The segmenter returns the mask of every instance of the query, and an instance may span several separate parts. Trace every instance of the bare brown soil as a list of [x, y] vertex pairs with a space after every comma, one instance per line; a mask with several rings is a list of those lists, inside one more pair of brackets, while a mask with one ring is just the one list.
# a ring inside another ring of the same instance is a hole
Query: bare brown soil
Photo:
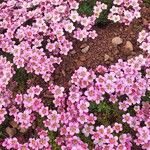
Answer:
[[[82, 42], [75, 40], [73, 41], [74, 49], [69, 52], [69, 55], [65, 56], [63, 56], [63, 60], [60, 66], [58, 66], [54, 74], [54, 80], [56, 84], [66, 87], [68, 86], [68, 82], [75, 69], [76, 69], [80, 66], [84, 66], [88, 68], [94, 68], [99, 65], [103, 65], [108, 66], [116, 62], [120, 59], [126, 60], [132, 57], [134, 57], [138, 55], [143, 53], [141, 49], [140, 50], [139, 45], [137, 42], [138, 34], [143, 28], [147, 26], [150, 21], [150, 9], [143, 6], [142, 11], [142, 17], [139, 19], [133, 22], [130, 26], [126, 26], [121, 24], [115, 24], [111, 23], [104, 27], [100, 27], [96, 26], [94, 27], [97, 32], [98, 36], [98, 37], [93, 40], [94, 39], [89, 39], [86, 41], [80, 41]], [[112, 39], [118, 36], [122, 38], [123, 42], [121, 45], [115, 46], [112, 43]], [[133, 45], [133, 51], [130, 51], [125, 48], [126, 41], [130, 41]], [[88, 52], [86, 53], [82, 53], [81, 50], [84, 45], [88, 45], [90, 47]], [[106, 55], [110, 57], [107, 61], [106, 59]]]

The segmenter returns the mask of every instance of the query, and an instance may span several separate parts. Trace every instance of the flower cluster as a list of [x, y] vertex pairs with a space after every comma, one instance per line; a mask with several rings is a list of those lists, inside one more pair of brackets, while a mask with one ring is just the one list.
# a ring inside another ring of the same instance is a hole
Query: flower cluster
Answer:
[[30, 138], [28, 142], [23, 144], [20, 144], [17, 138], [13, 137], [15, 138], [6, 138], [2, 145], [4, 147], [8, 149], [8, 150], [12, 149], [23, 150], [28, 150], [32, 149], [36, 150], [43, 149], [47, 150], [51, 150], [51, 147], [48, 142], [50, 141], [48, 140], [50, 140], [46, 131], [42, 130], [40, 131], [38, 131], [38, 138]]
[[15, 73], [15, 72], [12, 66], [13, 66], [13, 64], [6, 60], [6, 58], [2, 56], [0, 56], [0, 94], [4, 88], [5, 89], [8, 84], [10, 80], [13, 76]]
[[140, 10], [141, 9], [140, 4], [141, 0], [114, 0], [113, 3], [113, 5], [108, 16], [108, 19], [113, 20], [111, 21], [118, 22], [126, 24], [124, 25], [129, 25], [133, 20], [133, 19], [141, 17]]
[[[55, 149], [53, 145], [57, 145], [63, 150], [88, 150], [92, 148], [94, 150], [131, 150], [135, 145], [146, 150], [150, 150], [150, 102], [144, 102], [143, 98], [150, 90], [150, 54], [146, 57], [140, 55], [127, 61], [120, 60], [116, 63], [107, 68], [100, 64], [95, 70], [86, 68], [81, 66], [74, 73], [71, 78], [70, 87], [66, 89], [51, 82], [48, 83], [49, 86], [39, 83], [39, 85], [32, 85], [23, 93], [17, 93], [9, 87], [7, 88], [9, 82], [15, 73], [12, 63], [8, 62], [5, 57], [0, 56], [0, 125], [4, 126], [7, 117], [18, 125], [15, 129], [19, 132], [24, 131], [22, 134], [14, 133], [12, 136], [0, 139], [0, 147], [7, 149], [24, 150], [48, 150]], [[97, 35], [95, 30], [92, 30], [92, 27], [102, 11], [108, 7], [104, 4], [97, 1], [93, 9], [93, 15], [89, 16], [81, 15], [78, 12], [80, 1], [72, 0], [9, 0], [0, 3], [0, 50], [13, 55], [13, 62], [17, 69], [22, 67], [26, 69], [28, 73], [34, 73], [41, 76], [47, 83], [55, 69], [55, 64], [59, 64], [62, 62], [60, 55], [67, 55], [69, 51], [73, 48], [73, 44], [69, 39], [71, 36], [81, 41], [86, 38], [90, 38], [94, 39]], [[111, 9], [108, 18], [116, 22], [118, 21], [127, 25], [135, 18], [140, 18], [140, 0], [113, 0], [114, 5]], [[115, 105], [118, 109], [120, 119], [108, 125], [99, 124], [100, 115], [90, 109], [93, 102], [96, 106], [103, 102], [107, 102], [111, 105]], [[142, 43], [140, 47], [145, 51], [149, 51], [150, 39], [149, 30], [143, 30], [139, 35], [138, 43]], [[131, 133], [124, 132], [127, 124]], [[45, 98], [46, 93], [51, 96], [49, 99]], [[51, 140], [51, 133], [56, 135]], [[35, 130], [32, 135], [28, 132]], [[88, 139], [89, 144], [85, 139]]]
[[127, 123], [135, 132], [136, 130], [136, 134], [137, 138], [133, 141], [138, 145], [142, 145], [143, 150], [144, 149], [148, 149], [146, 150], [150, 149], [150, 117], [149, 119], [150, 113], [150, 103], [146, 102], [142, 102], [142, 106], [135, 106], [134, 109], [136, 113], [136, 115], [134, 116], [132, 116], [128, 113], [123, 115], [123, 122]]
[[[41, 87], [37, 86], [33, 87], [31, 87], [31, 88], [27, 90], [27, 94], [17, 94], [15, 98], [13, 103], [15, 104], [9, 108], [9, 115], [14, 117], [14, 121], [19, 124], [20, 124], [21, 129], [22, 128], [28, 128], [33, 124], [31, 123], [35, 120], [35, 116], [33, 112], [35, 112], [43, 106], [42, 100], [39, 98], [36, 97], [41, 93], [42, 89]], [[24, 106], [24, 111], [22, 107]]]
[[147, 30], [142, 30], [139, 34], [138, 40], [137, 41], [141, 44], [140, 47], [141, 49], [148, 52], [149, 54], [150, 52], [150, 24], [149, 27]]
[[[119, 102], [119, 107], [122, 110], [127, 110], [128, 107], [132, 105], [137, 103], [137, 104], [141, 102], [141, 97], [146, 91], [149, 87], [147, 83], [148, 82], [148, 78], [143, 78], [141, 71], [141, 69], [145, 64], [146, 66], [146, 59], [142, 57], [144, 56], [142, 55], [139, 56], [133, 59], [128, 60], [127, 62], [123, 62], [122, 60], [118, 60], [118, 61], [119, 62], [114, 65], [110, 66], [110, 68], [106, 70], [97, 77], [95, 73], [91, 70], [87, 71], [87, 69], [83, 67], [81, 67], [77, 70], [75, 72], [73, 76], [71, 81], [78, 87], [82, 89], [87, 88], [87, 89], [84, 93], [88, 100], [97, 102], [98, 103], [103, 100], [104, 100], [103, 95], [106, 93], [110, 95], [109, 101], [113, 103], [118, 102]], [[123, 101], [119, 101], [118, 96], [122, 96], [120, 95], [126, 95], [126, 97]], [[100, 67], [98, 67], [97, 70], [100, 71]]]
[[92, 138], [94, 140], [94, 144], [96, 144], [95, 149], [93, 150], [96, 150], [103, 149], [101, 150], [110, 149], [120, 150], [125, 149], [131, 149], [132, 145], [131, 140], [132, 142], [132, 138], [130, 134], [122, 134], [118, 137], [119, 136], [114, 136], [113, 133], [113, 128], [109, 127], [111, 126], [105, 127], [102, 125], [97, 127], [96, 132], [93, 133]]
[[[42, 75], [42, 77], [45, 81], [49, 81], [50, 78], [52, 73], [54, 72], [55, 68], [54, 69], [54, 64], [60, 64], [61, 60], [58, 56], [58, 58], [53, 56], [47, 57], [42, 48], [40, 49], [35, 48], [30, 49], [28, 44], [23, 46], [15, 46], [13, 50], [13, 54], [14, 56], [13, 61], [17, 66], [17, 68], [23, 67], [27, 70], [28, 74], [29, 72], [33, 72], [38, 75]], [[21, 49], [21, 47], [24, 47], [24, 49]]]
[[0, 91], [0, 125], [4, 122], [5, 118], [5, 117], [7, 114], [7, 109], [6, 108], [11, 104], [12, 96], [12, 92], [10, 90], [2, 89], [4, 90]]
[[0, 124], [5, 120], [5, 116], [7, 113], [6, 107], [10, 104], [10, 101], [12, 93], [8, 90], [7, 90], [6, 86], [7, 86], [10, 80], [13, 76], [15, 73], [15, 72], [12, 65], [13, 65], [13, 64], [6, 60], [6, 58], [2, 56], [0, 56]]
[[96, 32], [93, 30], [91, 28], [102, 11], [108, 7], [101, 2], [97, 2], [94, 7], [94, 11], [93, 15], [88, 17], [80, 15], [77, 11], [79, 7], [79, 2], [70, 0], [65, 1], [63, 0], [58, 1], [58, 0], [51, 1], [47, 0], [37, 1], [26, 1], [8, 0], [10, 1], [0, 3], [0, 27], [2, 31], [0, 35], [0, 48], [4, 51], [10, 53], [14, 55], [13, 61], [17, 66], [18, 68], [23, 67], [29, 72], [33, 72], [38, 75], [42, 75], [42, 76], [45, 81], [49, 81], [51, 76], [55, 69], [54, 64], [59, 64], [61, 61], [60, 54], [67, 55], [70, 49], [72, 49], [72, 42], [66, 38], [72, 33], [73, 37], [81, 41], [89, 37], [93, 39], [97, 36]]
[[[113, 103], [117, 103], [120, 110], [125, 111], [129, 110], [133, 106], [140, 106], [142, 101], [141, 97], [146, 93], [147, 89], [149, 89], [149, 77], [147, 73], [144, 76], [142, 72], [143, 67], [145, 67], [145, 71], [148, 72], [149, 64], [148, 64], [150, 60], [149, 57], [145, 58], [141, 54], [140, 56], [130, 59], [126, 62], [119, 60], [116, 64], [111, 66], [107, 69], [99, 65], [96, 70], [100, 73], [97, 77], [96, 73], [92, 70], [88, 70], [84, 67], [81, 67], [77, 70], [75, 72], [72, 77], [71, 83], [72, 83], [67, 101], [67, 111], [71, 112], [68, 119], [74, 123], [67, 122], [63, 128], [63, 133], [67, 136], [68, 134], [72, 136], [81, 132], [87, 136], [91, 135], [95, 145], [95, 149], [121, 149], [125, 148], [130, 150], [132, 146], [131, 142], [132, 140], [132, 136], [128, 134], [124, 134], [120, 137], [114, 136], [113, 132], [118, 133], [123, 130], [123, 124], [115, 123], [113, 127], [95, 126], [96, 121], [97, 117], [92, 114], [89, 110], [90, 102], [93, 101], [98, 104], [105, 99], [105, 94], [109, 94], [109, 101]], [[138, 145], [142, 145], [143, 149], [147, 149], [149, 142], [149, 136], [147, 138], [146, 142], [141, 142], [144, 141], [144, 136], [139, 133], [141, 131], [145, 132], [150, 130], [148, 126], [142, 127], [140, 123], [139, 123], [132, 119], [130, 127], [135, 128], [135, 132], [137, 132], [137, 137], [140, 138]], [[143, 116], [143, 120], [139, 121], [141, 122], [143, 121], [148, 125], [147, 120]], [[123, 100], [119, 100], [122, 95], [124, 98]], [[149, 113], [149, 109], [147, 109], [147, 116]], [[145, 137], [150, 134], [148, 131]], [[124, 117], [127, 115], [123, 115], [123, 123], [124, 121]], [[134, 142], [137, 143], [136, 140], [135, 138]], [[63, 141], [65, 138], [63, 136]]]
[[[148, 72], [149, 68], [150, 59], [149, 57], [145, 58], [141, 55], [125, 62], [119, 60], [117, 64], [110, 66], [107, 70], [105, 67], [99, 66], [97, 68], [98, 74], [92, 70], [88, 70], [84, 67], [81, 67], [73, 74], [71, 82], [72, 84], [69, 89], [69, 93], [66, 93], [64, 88], [56, 85], [50, 84], [49, 90], [54, 96], [54, 104], [57, 110], [50, 110], [47, 108], [43, 108], [39, 112], [41, 116], [45, 118], [43, 122], [45, 127], [49, 129], [48, 130], [61, 133], [56, 139], [57, 144], [61, 146], [61, 149], [66, 149], [72, 147], [78, 147], [84, 150], [88, 149], [87, 144], [77, 137], [78, 134], [83, 133], [85, 137], [91, 136], [93, 140], [96, 149], [106, 149], [106, 148], [119, 150], [123, 148], [131, 149], [133, 140], [132, 135], [128, 134], [121, 134], [119, 137], [114, 135], [115, 132], [117, 134], [123, 131], [123, 124], [115, 122], [112, 126], [107, 127], [103, 126], [96, 126], [96, 122], [97, 118], [92, 112], [91, 114], [89, 107], [91, 102], [95, 102], [98, 104], [105, 99], [104, 95], [107, 94], [109, 95], [109, 101], [113, 103], [118, 103], [119, 109], [126, 112], [131, 107], [136, 105], [137, 106], [141, 104], [141, 98], [146, 92], [149, 88], [149, 84], [150, 78], [147, 73], [143, 76], [142, 71], [143, 67], [145, 67], [145, 72]], [[137, 137], [140, 138], [141, 144], [144, 150], [147, 144], [148, 146], [149, 139], [143, 144], [144, 137], [142, 135], [138, 136], [141, 128], [141, 130], [149, 130], [149, 126], [142, 127], [140, 123], [137, 122], [137, 127], [136, 125], [136, 121], [132, 119], [130, 126], [132, 128], [134, 128], [137, 133]], [[143, 116], [143, 120], [146, 124], [150, 123]], [[126, 113], [123, 116], [123, 122], [126, 122]], [[123, 100], [119, 100], [121, 96], [125, 96]], [[136, 139], [133, 141], [136, 143]]]
[[56, 143], [57, 141], [58, 145], [62, 145], [61, 148], [63, 150], [67, 150], [65, 149], [71, 150], [69, 149], [74, 150], [78, 150], [76, 149], [84, 150], [88, 150], [88, 144], [83, 142], [78, 136], [75, 136], [71, 137], [65, 137], [61, 138], [63, 137], [59, 137], [56, 139]]
[[[1, 116], [2, 120], [8, 109], [9, 111], [8, 115], [13, 117], [15, 122], [20, 126], [18, 127], [28, 129], [40, 116], [44, 132], [57, 132], [57, 136], [55, 142], [60, 146], [62, 150], [68, 149], [72, 149], [76, 150], [78, 148], [82, 150], [88, 150], [89, 148], [87, 143], [82, 141], [78, 135], [84, 135], [84, 137], [90, 138], [93, 143], [94, 150], [117, 149], [115, 150], [126, 149], [131, 149], [133, 146], [133, 142], [137, 145], [142, 147], [142, 149], [149, 149], [150, 136], [149, 135], [150, 130], [149, 123], [150, 123], [149, 116], [149, 102], [143, 102], [142, 99], [150, 88], [150, 77], [149, 72], [150, 60], [150, 56], [144, 57], [140, 55], [127, 61], [119, 60], [117, 64], [111, 65], [108, 69], [102, 66], [98, 66], [95, 71], [91, 69], [89, 70], [84, 67], [80, 67], [71, 77], [71, 85], [68, 92], [63, 88], [50, 82], [48, 89], [49, 89], [49, 93], [53, 95], [53, 101], [54, 106], [52, 107], [46, 104], [42, 98], [43, 89], [39, 85], [30, 87], [25, 94], [16, 94], [15, 99], [10, 98], [3, 106]], [[90, 111], [91, 102], [98, 104], [105, 100], [106, 101], [105, 95], [107, 95], [107, 100], [113, 104], [115, 103], [123, 113], [122, 118], [122, 122], [115, 122], [109, 126], [99, 125], [97, 124], [98, 116], [94, 113]], [[44, 145], [46, 149], [51, 147], [47, 143], [49, 140], [47, 136], [43, 136], [44, 140], [40, 139], [30, 138], [28, 143], [20, 144], [17, 138], [13, 137], [4, 139], [3, 146], [9, 149], [13, 148], [18, 149], [23, 146], [27, 149], [34, 148], [35, 145], [38, 145], [38, 149], [42, 149]], [[131, 129], [135, 132], [136, 136], [135, 137], [128, 133], [124, 133], [124, 123], [127, 123]], [[134, 106], [134, 115], [126, 112], [131, 109]], [[38, 144], [39, 140], [43, 144]]]

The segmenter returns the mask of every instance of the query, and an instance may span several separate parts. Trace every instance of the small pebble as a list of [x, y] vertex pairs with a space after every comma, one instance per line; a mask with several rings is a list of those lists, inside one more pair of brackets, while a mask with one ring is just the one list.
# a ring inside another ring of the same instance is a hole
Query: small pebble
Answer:
[[133, 51], [133, 44], [129, 41], [127, 41], [125, 45], [125, 49], [130, 50], [128, 51]]
[[82, 54], [83, 53], [87, 53], [89, 51], [90, 47], [88, 46], [84, 47], [86, 48], [81, 49]]
[[13, 128], [17, 128], [18, 126], [18, 124], [13, 120], [9, 123]]
[[77, 51], [73, 50], [69, 53], [74, 54], [76, 54], [76, 52]]
[[6, 131], [6, 133], [10, 136], [8, 137], [13, 137], [16, 133], [16, 129], [15, 128], [7, 127], [5, 131]]
[[82, 43], [84, 44], [81, 44], [80, 48], [82, 48], [82, 49], [86, 47], [87, 46], [89, 45], [86, 43]]
[[116, 37], [112, 39], [112, 44], [117, 46], [118, 45], [122, 44], [123, 42], [122, 38], [118, 37]]
[[104, 60], [104, 61], [108, 61], [110, 58], [110, 56], [106, 54], [105, 53]]

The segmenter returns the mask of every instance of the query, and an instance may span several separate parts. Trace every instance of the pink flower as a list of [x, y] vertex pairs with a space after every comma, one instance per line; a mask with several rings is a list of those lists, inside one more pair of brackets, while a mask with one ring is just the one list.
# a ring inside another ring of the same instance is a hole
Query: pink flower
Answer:
[[113, 82], [107, 81], [104, 86], [105, 92], [107, 92], [109, 94], [113, 93], [115, 90], [115, 84]]
[[89, 114], [88, 119], [88, 123], [94, 124], [97, 119], [98, 118], [93, 115], [94, 114]]
[[138, 130], [138, 134], [137, 135], [138, 139], [142, 140], [142, 145], [144, 143], [148, 143], [146, 142], [150, 141], [150, 130], [146, 127], [142, 127], [144, 128], [139, 128]]
[[127, 150], [126, 146], [123, 144], [119, 144], [116, 149], [117, 150]]
[[125, 122], [130, 123], [132, 118], [128, 112], [127, 114], [123, 114], [122, 117], [123, 117], [122, 121]]
[[18, 150], [30, 150], [27, 143], [23, 144], [20, 144], [18, 148]]
[[55, 131], [56, 132], [60, 126], [59, 122], [56, 122], [52, 121], [52, 123], [50, 119], [48, 119], [44, 121], [43, 122], [45, 126], [46, 127], [51, 131]]
[[122, 125], [123, 124], [115, 123], [113, 127], [114, 131], [117, 133], [118, 133], [123, 130]]
[[118, 137], [116, 136], [111, 136], [110, 138], [109, 136], [109, 140], [108, 138], [110, 145], [112, 145], [115, 146], [113, 145], [117, 146], [118, 144]]
[[62, 97], [63, 96], [64, 88], [65, 87], [60, 87], [56, 85], [56, 87], [55, 85], [53, 91], [52, 89], [52, 93], [53, 93], [55, 98]]
[[89, 87], [88, 90], [86, 90], [84, 94], [86, 95], [88, 100], [91, 101], [95, 99], [96, 99], [97, 94], [96, 96], [96, 89], [95, 91], [94, 87]]
[[21, 94], [17, 94], [15, 100], [15, 101], [18, 105], [21, 104], [22, 104], [23, 100], [23, 96]]
[[109, 19], [115, 22], [125, 23], [123, 24], [128, 25], [133, 21], [133, 19], [141, 17], [140, 12], [140, 8], [141, 10], [139, 3], [139, 1], [138, 0], [134, 1], [135, 0], [131, 1], [127, 0], [126, 1], [120, 0], [114, 0], [113, 3], [114, 6], [110, 9], [110, 14], [109, 12], [108, 19]]
[[20, 112], [16, 115], [18, 116], [15, 116], [15, 121], [19, 123], [21, 123], [21, 127], [23, 128], [27, 128], [31, 126], [31, 111], [26, 109], [24, 112]]
[[51, 111], [51, 113], [48, 113], [50, 114], [46, 117], [52, 121], [50, 122], [55, 122], [59, 123], [60, 119], [60, 114], [58, 114], [56, 110], [52, 110], [54, 111]]
[[89, 111], [88, 108], [90, 106], [89, 102], [85, 101], [80, 101], [77, 105], [77, 107], [80, 113], [87, 112]]
[[2, 56], [0, 56], [0, 92], [2, 92], [2, 89], [5, 88], [6, 88], [6, 86], [11, 78], [12, 78], [15, 72], [14, 71], [14, 70], [12, 66], [13, 64], [6, 60], [6, 58]]
[[73, 22], [79, 21], [79, 15], [77, 11], [76, 10], [72, 10], [69, 17]]
[[80, 92], [72, 92], [72, 90], [69, 94], [69, 95], [68, 99], [73, 103], [78, 102], [80, 100], [80, 96], [81, 96]]
[[114, 130], [113, 129], [111, 126], [108, 126], [105, 128], [106, 132], [107, 135], [112, 134]]
[[10, 108], [9, 111], [9, 115], [14, 116], [12, 115], [16, 116], [19, 111], [15, 106], [14, 106]]
[[66, 22], [63, 24], [65, 24], [64, 28], [67, 32], [72, 33], [75, 28], [72, 22]]
[[32, 106], [33, 106], [33, 105], [35, 101], [35, 100], [32, 96], [25, 94], [23, 98], [23, 103], [26, 108], [28, 108]]
[[67, 136], [68, 134], [67, 128], [68, 127], [64, 126], [60, 128], [60, 135], [64, 135]]
[[125, 111], [127, 111], [127, 109], [129, 106], [127, 102], [125, 101], [123, 102], [119, 102], [119, 109]]
[[49, 112], [49, 111], [48, 107], [41, 106], [43, 107], [39, 108], [41, 109], [39, 110], [38, 111], [41, 116], [41, 117], [48, 116]]
[[97, 126], [96, 129], [100, 137], [104, 137], [106, 132], [105, 128], [102, 124], [101, 126]]
[[46, 137], [38, 139], [39, 149], [42, 149], [49, 146], [49, 142], [48, 144], [49, 140], [49, 137], [46, 136]]
[[13, 137], [15, 138], [6, 138], [2, 144], [2, 146], [7, 148], [8, 149], [13, 149], [11, 148], [18, 149], [19, 148], [19, 144], [17, 138]]
[[36, 150], [38, 148], [36, 147], [40, 147], [38, 145], [39, 143], [37, 142], [39, 141], [33, 138], [30, 138], [29, 141], [29, 147]]
[[90, 134], [94, 133], [93, 132], [94, 126], [92, 126], [85, 124], [83, 130], [82, 131], [87, 138]]
[[71, 136], [72, 135], [79, 133], [79, 124], [74, 122], [70, 122], [68, 128], [67, 126], [67, 130]]
[[80, 114], [77, 119], [78, 122], [82, 124], [85, 124], [83, 123], [87, 122], [87, 115], [83, 114]]

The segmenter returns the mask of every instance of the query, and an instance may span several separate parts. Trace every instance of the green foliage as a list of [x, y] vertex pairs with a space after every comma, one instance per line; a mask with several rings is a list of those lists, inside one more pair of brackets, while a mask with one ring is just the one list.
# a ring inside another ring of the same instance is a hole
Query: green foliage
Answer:
[[[106, 100], [104, 101], [99, 104], [97, 104], [92, 102], [90, 106], [90, 111], [94, 113], [96, 112], [97, 120], [96, 124], [99, 125], [104, 124], [102, 125], [107, 126], [113, 124], [115, 123], [113, 122], [117, 122], [122, 124], [122, 116], [124, 113], [123, 111], [119, 110], [118, 105], [117, 103], [114, 104], [110, 103]], [[134, 134], [133, 133], [131, 129], [128, 124], [124, 123], [123, 124], [123, 129], [125, 129], [121, 132], [117, 134], [113, 134], [116, 135], [121, 135], [123, 133], [130, 133]], [[134, 112], [132, 108], [129, 109], [131, 110], [128, 110], [132, 115]]]
[[1, 56], [6, 57], [8, 61], [13, 62], [13, 55], [9, 53], [3, 52], [0, 48], [0, 56], [3, 55]]
[[98, 112], [101, 113], [99, 112], [104, 113], [108, 115], [112, 113], [111, 112], [114, 110], [112, 108], [108, 103], [104, 102], [100, 102], [100, 104], [97, 104], [93, 102], [93, 103], [90, 104], [90, 109], [93, 113], [94, 110], [94, 112]]
[[142, 97], [142, 101], [149, 102], [150, 102], [150, 91], [148, 91], [144, 94], [146, 95]]
[[55, 141], [56, 137], [57, 137], [57, 133], [50, 131], [48, 133], [50, 139], [50, 143], [52, 147], [52, 150], [61, 150], [60, 146], [57, 145]]
[[94, 4], [95, 6], [96, 0], [84, 0], [86, 1], [82, 1], [80, 4], [79, 11], [79, 13], [84, 14], [88, 15], [86, 16], [92, 15], [93, 9]]
[[136, 115], [135, 114], [134, 106], [130, 106], [127, 110], [126, 113], [128, 113], [132, 116]]
[[16, 70], [16, 74], [14, 75], [14, 79], [17, 83], [18, 81], [18, 92], [25, 92], [27, 87], [26, 88], [27, 85], [26, 84], [28, 77], [28, 75], [25, 69], [24, 68], [20, 68]]
[[10, 119], [7, 115], [5, 116], [5, 120], [0, 126], [0, 140], [5, 138], [6, 137], [5, 132], [5, 130], [7, 126], [10, 121]]
[[101, 104], [97, 104], [93, 102], [90, 105], [90, 111], [94, 113], [97, 117], [97, 123], [95, 124], [99, 125], [102, 124], [106, 126], [114, 123], [115, 122], [119, 122], [117, 123], [121, 122], [122, 118], [121, 117], [123, 113], [123, 112], [119, 110], [118, 105], [119, 104], [113, 104], [109, 102], [106, 100], [102, 102], [99, 103]]
[[44, 125], [43, 124], [44, 118], [39, 115], [36, 117], [38, 118], [36, 123], [38, 123], [36, 124], [40, 127], [43, 127]]
[[[84, 1], [80, 3], [79, 12], [80, 14], [84, 14], [88, 16], [91, 15], [92, 15], [93, 11], [93, 8], [97, 0], [84, 0]], [[106, 6], [108, 7], [106, 11], [105, 9], [101, 14], [99, 18], [97, 20], [97, 24], [100, 25], [105, 25], [109, 22], [107, 18], [109, 11], [112, 6], [113, 1], [111, 0], [102, 0], [100, 1], [108, 5]]]
[[144, 0], [145, 5], [148, 7], [150, 7], [150, 0]]
[[[57, 137], [57, 133], [56, 132], [48, 131], [48, 135], [50, 139], [49, 143], [51, 144], [53, 150], [61, 150], [60, 146], [57, 145], [55, 141], [56, 137]], [[42, 128], [44, 125], [43, 123], [44, 119], [44, 118], [39, 115], [37, 118], [38, 118], [37, 123], [38, 126]]]
[[142, 27], [141, 23], [137, 23], [133, 25], [134, 29], [139, 32], [144, 28]]
[[5, 138], [5, 136], [3, 132], [4, 130], [5, 132], [5, 127], [2, 123], [2, 125], [0, 125], [0, 140], [4, 138]]
[[93, 141], [92, 141], [90, 136], [86, 137], [85, 136], [84, 134], [80, 132], [78, 135], [83, 142], [88, 144], [88, 146], [89, 150], [92, 150], [94, 147]]
[[102, 0], [103, 3], [107, 4], [107, 8], [108, 6], [107, 10], [104, 10], [101, 14], [97, 21], [98, 24], [106, 25], [109, 21], [107, 18], [108, 18], [109, 11], [112, 6], [113, 2], [112, 0]]

